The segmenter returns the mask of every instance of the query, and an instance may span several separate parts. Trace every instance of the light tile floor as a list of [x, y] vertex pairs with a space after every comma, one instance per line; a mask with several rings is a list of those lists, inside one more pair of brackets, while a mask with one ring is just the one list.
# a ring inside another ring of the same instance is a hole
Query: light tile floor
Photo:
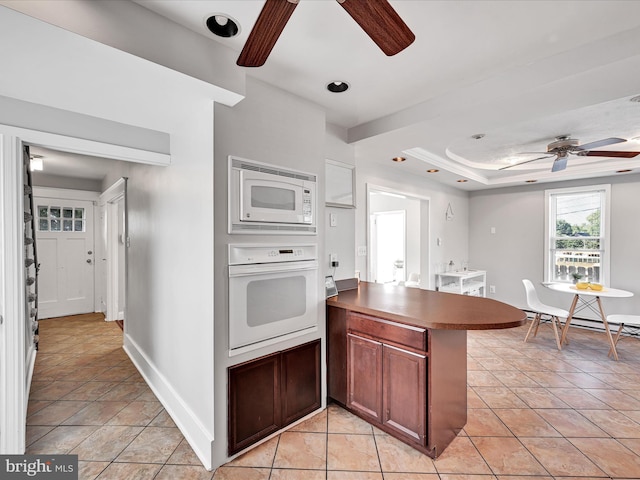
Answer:
[[604, 334], [571, 327], [570, 344], [558, 352], [550, 329], [543, 325], [535, 339], [523, 344], [526, 327], [499, 331], [468, 332], [468, 424], [436, 461], [419, 453], [334, 405], [211, 473], [204, 470], [188, 444], [122, 350], [122, 333], [115, 324], [104, 322], [96, 314], [41, 321], [41, 346], [36, 363], [27, 421], [27, 453], [78, 453], [81, 479], [114, 479], [323, 480], [548, 480], [640, 479], [640, 340], [626, 337], [619, 343], [619, 363], [608, 358]]

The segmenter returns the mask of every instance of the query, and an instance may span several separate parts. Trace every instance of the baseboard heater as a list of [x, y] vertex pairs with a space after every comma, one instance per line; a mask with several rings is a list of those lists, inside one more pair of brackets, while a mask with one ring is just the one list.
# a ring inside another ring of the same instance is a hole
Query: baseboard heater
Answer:
[[[604, 325], [601, 320], [595, 320], [582, 317], [572, 317], [571, 326], [605, 333]], [[631, 332], [625, 324], [625, 331], [620, 335], [640, 338], [640, 329], [633, 329]], [[534, 319], [533, 318], [536, 312], [524, 309], [527, 314], [528, 318]], [[618, 324], [610, 324], [610, 328], [613, 332], [617, 332]]]

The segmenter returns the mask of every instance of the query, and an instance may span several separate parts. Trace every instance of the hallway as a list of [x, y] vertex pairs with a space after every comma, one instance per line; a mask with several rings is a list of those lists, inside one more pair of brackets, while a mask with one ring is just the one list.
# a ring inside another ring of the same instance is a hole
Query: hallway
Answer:
[[205, 470], [172, 420], [137, 371], [122, 348], [122, 331], [115, 322], [104, 322], [102, 314], [86, 314], [40, 321], [40, 347], [37, 357], [29, 402], [27, 424], [27, 454], [71, 453], [79, 456], [79, 479], [121, 480], [126, 478], [166, 480], [187, 479], [211, 479], [213, 473]]

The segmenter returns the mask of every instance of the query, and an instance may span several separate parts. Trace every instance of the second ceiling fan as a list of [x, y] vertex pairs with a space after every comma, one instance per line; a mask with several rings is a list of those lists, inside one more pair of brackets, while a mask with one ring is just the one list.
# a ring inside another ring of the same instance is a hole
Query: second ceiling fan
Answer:
[[580, 156], [596, 156], [601, 157], [632, 158], [640, 154], [640, 152], [626, 151], [615, 151], [593, 150], [593, 149], [609, 145], [626, 142], [626, 139], [613, 137], [592, 142], [580, 145], [578, 140], [570, 138], [570, 135], [562, 135], [556, 137], [555, 141], [550, 143], [547, 147], [547, 152], [524, 152], [520, 154], [544, 154], [544, 156], [516, 163], [498, 169], [503, 170], [536, 161], [550, 158], [556, 155], [551, 171], [554, 172], [566, 169], [568, 159], [570, 154]]
[[[336, 0], [359, 25], [387, 56], [392, 56], [405, 49], [415, 40], [415, 36], [387, 0]], [[247, 67], [258, 67], [264, 64], [297, 5], [299, 0], [266, 0], [237, 61], [237, 65]]]

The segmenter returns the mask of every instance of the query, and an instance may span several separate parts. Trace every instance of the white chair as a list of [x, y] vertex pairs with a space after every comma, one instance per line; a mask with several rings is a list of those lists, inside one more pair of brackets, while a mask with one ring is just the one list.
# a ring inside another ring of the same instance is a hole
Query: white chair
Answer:
[[535, 314], [534, 318], [524, 340], [526, 343], [535, 326], [534, 337], [536, 336], [541, 321], [549, 321], [552, 325], [554, 332], [558, 349], [561, 350], [561, 343], [558, 331], [560, 318], [567, 318], [569, 314], [568, 311], [555, 307], [547, 305], [541, 302], [538, 297], [534, 286], [531, 281], [527, 279], [522, 279], [525, 289], [528, 308]]
[[409, 287], [418, 288], [420, 285], [420, 275], [415, 272], [411, 272], [408, 279], [405, 283], [405, 286]]
[[[607, 322], [610, 324], [617, 324], [618, 328], [617, 332], [613, 340], [616, 346], [622, 332], [625, 327], [630, 327], [634, 330], [640, 329], [640, 315], [615, 314], [607, 315]], [[612, 351], [610, 348], [609, 355], [611, 355]]]

